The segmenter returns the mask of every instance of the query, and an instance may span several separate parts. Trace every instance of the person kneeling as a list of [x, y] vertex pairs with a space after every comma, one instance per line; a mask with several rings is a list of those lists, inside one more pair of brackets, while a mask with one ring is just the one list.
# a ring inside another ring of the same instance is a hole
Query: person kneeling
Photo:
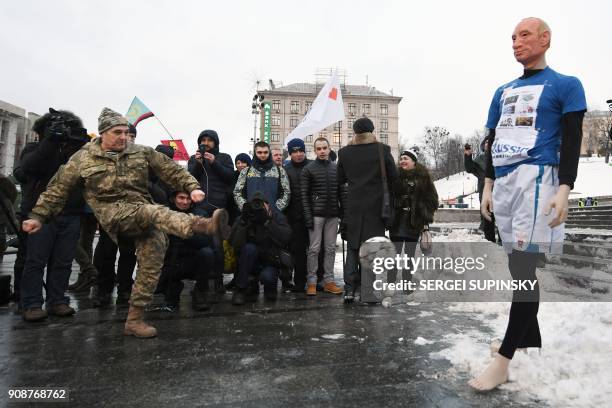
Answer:
[[[193, 308], [198, 311], [209, 310], [210, 306], [207, 300], [208, 282], [209, 271], [214, 267], [214, 252], [211, 237], [201, 234], [194, 234], [192, 237], [185, 239], [169, 234], [169, 246], [166, 252], [162, 273], [167, 279], [167, 286], [165, 294], [165, 301], [167, 310], [174, 311], [178, 308], [183, 287], [182, 279], [195, 279], [196, 282], [192, 292]], [[175, 211], [202, 216], [192, 205], [192, 201], [189, 194], [185, 192], [175, 192], [170, 198], [170, 208]]]
[[289, 242], [291, 235], [291, 230], [284, 215], [271, 207], [263, 193], [258, 191], [254, 193], [250, 200], [243, 206], [242, 214], [236, 221], [232, 229], [231, 242], [237, 252], [238, 260], [238, 269], [235, 278], [237, 289], [234, 293], [232, 301], [233, 305], [243, 305], [247, 300], [256, 301], [259, 291], [259, 281], [264, 285], [264, 295], [267, 300], [275, 300], [277, 296], [277, 288], [281, 255], [281, 249]]

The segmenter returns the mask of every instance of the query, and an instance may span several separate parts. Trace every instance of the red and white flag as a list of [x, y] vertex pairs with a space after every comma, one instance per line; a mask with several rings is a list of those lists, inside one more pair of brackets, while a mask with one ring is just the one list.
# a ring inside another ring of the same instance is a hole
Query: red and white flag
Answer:
[[285, 139], [285, 144], [289, 141], [295, 138], [303, 139], [309, 135], [313, 135], [334, 123], [345, 119], [344, 107], [337, 73], [335, 70], [332, 75], [321, 90], [315, 99], [309, 111], [298, 125]]

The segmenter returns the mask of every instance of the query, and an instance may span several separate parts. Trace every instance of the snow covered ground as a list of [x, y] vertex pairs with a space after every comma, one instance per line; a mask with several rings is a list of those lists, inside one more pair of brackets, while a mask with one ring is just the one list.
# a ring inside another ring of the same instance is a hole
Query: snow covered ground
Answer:
[[605, 159], [603, 157], [599, 158], [583, 158], [580, 160], [577, 178], [570, 198], [577, 198], [591, 196], [591, 197], [600, 196], [607, 196], [612, 195], [612, 166], [605, 163]]
[[[581, 158], [579, 164], [578, 174], [574, 189], [569, 198], [591, 197], [600, 196], [612, 196], [612, 166], [605, 163], [604, 157], [596, 158]], [[477, 181], [476, 177], [466, 172], [460, 172], [449, 177], [434, 181], [440, 200], [452, 199], [464, 194], [476, 193], [463, 199], [465, 203], [469, 204], [470, 208], [479, 208], [479, 203], [477, 191]]]
[[[522, 394], [526, 397], [543, 400], [551, 406], [571, 406], [582, 407], [607, 406], [612, 398], [612, 303], [570, 303], [548, 302], [540, 305], [538, 318], [543, 340], [543, 348], [539, 351], [535, 349], [529, 350], [527, 354], [518, 351], [511, 364], [510, 381], [500, 388]], [[489, 350], [490, 336], [478, 331], [448, 334], [441, 341], [451, 345], [438, 352], [431, 353], [431, 358], [447, 359], [453, 366], [449, 371], [459, 370], [472, 375], [478, 375], [491, 361]], [[451, 303], [447, 310], [465, 313], [489, 326], [497, 338], [502, 338], [508, 321], [509, 303]], [[474, 241], [481, 237], [462, 231], [455, 231], [448, 235], [434, 238], [435, 241]]]

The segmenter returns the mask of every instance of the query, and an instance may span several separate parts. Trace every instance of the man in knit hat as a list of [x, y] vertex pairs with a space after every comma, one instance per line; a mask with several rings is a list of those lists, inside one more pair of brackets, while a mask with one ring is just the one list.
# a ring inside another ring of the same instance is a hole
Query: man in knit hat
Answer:
[[30, 213], [29, 218], [23, 222], [23, 230], [31, 234], [38, 232], [42, 225], [61, 211], [69, 193], [79, 185], [83, 186], [83, 196], [94, 212], [101, 226], [116, 243], [120, 235], [133, 238], [137, 249], [138, 267], [135, 283], [130, 298], [130, 307], [123, 334], [146, 338], [156, 336], [156, 329], [143, 321], [144, 307], [151, 302], [163, 262], [168, 242], [166, 233], [189, 239], [196, 232], [226, 238], [230, 233], [227, 223], [227, 211], [216, 210], [210, 219], [172, 211], [166, 207], [153, 204], [148, 189], [148, 172], [149, 167], [165, 182], [177, 190], [188, 192], [192, 200], [198, 202], [203, 200], [205, 195], [199, 188], [197, 181], [182, 168], [166, 156], [149, 147], [135, 144], [128, 144], [128, 121], [121, 115], [105, 107], [99, 117], [98, 126], [100, 137], [89, 143], [74, 155], [56, 174]]

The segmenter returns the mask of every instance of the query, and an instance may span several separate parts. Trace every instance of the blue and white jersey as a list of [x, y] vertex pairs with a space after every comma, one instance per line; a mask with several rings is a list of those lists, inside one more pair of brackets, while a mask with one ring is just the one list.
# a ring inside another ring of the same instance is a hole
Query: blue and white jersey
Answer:
[[562, 75], [548, 67], [543, 70], [525, 79], [515, 79], [497, 89], [490, 106], [486, 128], [495, 129], [495, 139], [491, 150], [496, 177], [503, 177], [522, 164], [558, 165], [561, 140], [561, 118], [565, 113], [586, 110], [586, 99], [581, 82], [575, 77]]

